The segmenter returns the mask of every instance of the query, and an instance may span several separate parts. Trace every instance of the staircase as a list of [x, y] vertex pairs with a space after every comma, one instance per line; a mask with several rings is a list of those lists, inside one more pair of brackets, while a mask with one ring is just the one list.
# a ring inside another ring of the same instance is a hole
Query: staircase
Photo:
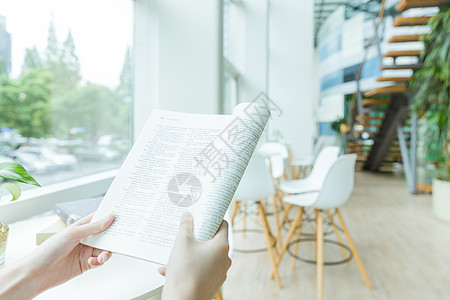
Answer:
[[[386, 58], [391, 58], [392, 64], [380, 65], [380, 70], [393, 70], [389, 76], [379, 76], [376, 81], [389, 85], [364, 91], [358, 91], [357, 97], [359, 102], [357, 111], [350, 123], [352, 126], [348, 137], [347, 152], [358, 154], [357, 167], [365, 170], [380, 171], [392, 171], [397, 163], [402, 162], [407, 170], [405, 159], [415, 168], [415, 156], [410, 158], [408, 149], [413, 141], [415, 146], [415, 133], [413, 136], [414, 140], [411, 140], [411, 132], [409, 116], [409, 106], [412, 100], [407, 91], [407, 87], [411, 77], [395, 76], [396, 70], [409, 70], [416, 71], [422, 67], [420, 59], [421, 50], [405, 50], [386, 51], [382, 56]], [[450, 6], [450, 0], [400, 0], [395, 9], [400, 13], [412, 8]], [[393, 27], [404, 27], [425, 26], [432, 16], [405, 17], [398, 14], [393, 21]], [[393, 35], [388, 42], [392, 44], [417, 42], [427, 35], [423, 34], [416, 34], [406, 35]], [[397, 58], [410, 57], [415, 58], [416, 63], [399, 64]], [[414, 184], [410, 189], [415, 193], [415, 177]], [[403, 136], [398, 137], [399, 133]]]

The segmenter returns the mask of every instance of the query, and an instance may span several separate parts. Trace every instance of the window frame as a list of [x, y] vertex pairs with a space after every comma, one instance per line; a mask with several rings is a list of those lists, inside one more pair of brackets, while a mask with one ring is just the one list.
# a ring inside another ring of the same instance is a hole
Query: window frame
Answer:
[[[0, 206], [0, 220], [9, 223], [18, 221], [53, 210], [56, 203], [57, 203], [98, 196], [104, 194], [108, 189], [120, 169], [111, 170], [80, 177], [74, 179], [24, 191], [20, 199], [13, 202], [7, 202]], [[137, 57], [142, 60], [142, 53], [153, 47], [149, 42], [148, 35], [157, 33], [152, 31], [155, 19], [151, 9], [153, 2], [134, 1], [133, 13], [133, 47], [132, 52], [133, 75], [132, 130], [132, 141], [135, 141], [149, 114], [153, 108], [157, 107], [157, 104], [147, 99], [154, 99], [152, 92], [147, 87], [143, 88], [142, 79], [150, 75], [147, 62], [138, 61]], [[220, 70], [222, 81], [226, 74], [233, 78], [235, 87], [233, 99], [238, 103], [240, 71], [229, 61], [222, 54], [223, 66]], [[222, 106], [219, 95], [218, 107]], [[218, 39], [218, 43], [222, 46], [222, 39]], [[232, 1], [233, 4], [240, 2]], [[150, 61], [154, 58], [150, 57]]]
[[[52, 210], [56, 203], [70, 201], [98, 196], [104, 194], [107, 190], [118, 172], [118, 169], [107, 171], [89, 175], [66, 181], [24, 191], [20, 199], [6, 203], [0, 206], [0, 221], [10, 223], [18, 221]], [[4, 196], [9, 198], [12, 196]]]
[[[30, 217], [50, 211], [54, 209], [56, 203], [72, 201], [87, 198], [99, 196], [105, 194], [118, 172], [120, 168], [115, 168], [110, 170], [97, 172], [89, 175], [83, 175], [79, 177], [56, 183], [47, 185], [39, 188], [34, 188], [23, 191], [21, 196], [18, 200], [10, 201], [11, 195], [0, 195], [0, 219], [2, 222], [9, 223], [20, 221]], [[131, 116], [131, 141], [133, 145], [135, 139], [134, 130], [136, 122], [134, 113], [132, 111]], [[133, 37], [135, 36], [136, 26], [135, 21], [136, 5], [133, 3], [133, 14], [132, 18], [133, 26]], [[132, 107], [137, 106], [134, 97], [134, 82], [133, 84], [133, 92]], [[137, 76], [134, 71], [135, 63], [133, 60], [133, 76]], [[133, 53], [136, 45], [134, 37], [133, 39]]]

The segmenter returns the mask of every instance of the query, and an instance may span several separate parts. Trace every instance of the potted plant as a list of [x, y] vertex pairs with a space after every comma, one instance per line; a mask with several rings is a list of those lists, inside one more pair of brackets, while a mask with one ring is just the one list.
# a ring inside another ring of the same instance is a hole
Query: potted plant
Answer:
[[425, 132], [419, 136], [421, 144], [424, 145], [427, 156], [436, 166], [439, 171], [439, 175], [433, 181], [433, 211], [436, 217], [450, 222], [450, 147], [449, 143], [450, 139], [450, 44], [449, 40], [450, 32], [450, 7], [442, 7], [437, 15], [432, 18], [429, 23], [431, 30], [430, 34], [424, 38], [424, 50], [421, 55], [421, 59], [423, 62], [423, 68], [414, 73], [411, 82], [409, 86], [409, 90], [414, 97], [414, 102], [411, 110], [421, 118], [420, 122], [426, 122]]
[[[20, 164], [8, 162], [3, 162], [5, 163], [0, 163], [0, 177], [13, 181], [29, 184], [37, 186], [40, 186], [36, 181]], [[4, 263], [6, 248], [7, 240], [9, 229], [7, 224], [0, 222], [0, 267], [2, 267]], [[12, 197], [12, 201], [16, 200], [20, 197], [21, 193], [21, 189], [16, 183], [10, 182], [7, 182], [0, 184], [0, 199], [2, 192], [1, 188], [5, 188], [11, 193]]]
[[337, 119], [331, 123], [331, 126], [332, 130], [336, 132], [336, 145], [337, 145], [342, 149], [346, 149], [347, 147], [346, 135], [349, 131], [349, 128], [347, 123], [347, 119], [348, 118], [345, 117]]

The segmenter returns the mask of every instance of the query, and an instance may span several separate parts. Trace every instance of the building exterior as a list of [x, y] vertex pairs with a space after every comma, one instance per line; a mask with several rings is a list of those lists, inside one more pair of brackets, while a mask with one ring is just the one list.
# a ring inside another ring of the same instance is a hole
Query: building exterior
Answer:
[[[362, 12], [354, 12], [351, 16], [347, 13], [344, 4], [329, 15], [319, 30], [317, 40], [317, 50], [319, 93], [317, 116], [320, 135], [336, 135], [331, 129], [331, 123], [337, 119], [344, 117], [344, 106], [345, 96], [352, 95], [357, 89], [356, 77], [364, 57], [365, 46], [375, 33], [375, 15]], [[437, 8], [417, 8], [413, 10], [400, 13], [389, 6], [378, 31], [379, 43], [373, 42], [369, 48], [361, 75], [360, 90], [365, 91], [374, 88], [389, 85], [390, 83], [377, 82], [376, 78], [380, 76], [400, 76], [408, 77], [412, 75], [412, 70], [379, 71], [380, 65], [392, 64], [392, 58], [384, 58], [383, 53], [394, 50], [419, 50], [423, 48], [422, 41], [390, 44], [387, 40], [394, 35], [423, 34], [428, 33], [430, 29], [425, 26], [409, 27], [393, 27], [394, 16], [400, 14], [405, 17], [435, 15]], [[413, 64], [417, 62], [417, 58], [401, 57], [396, 61], [402, 64]]]
[[6, 19], [4, 16], [0, 16], [0, 73], [2, 69], [6, 67], [6, 72], [8, 75], [11, 71], [11, 35], [6, 30]]

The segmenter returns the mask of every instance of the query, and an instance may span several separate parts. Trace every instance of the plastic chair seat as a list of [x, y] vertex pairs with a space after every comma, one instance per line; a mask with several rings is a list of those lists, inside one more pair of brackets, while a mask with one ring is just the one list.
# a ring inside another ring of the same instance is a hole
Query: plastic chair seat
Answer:
[[[354, 186], [354, 167], [356, 160], [356, 154], [350, 154], [339, 157], [328, 170], [324, 182], [314, 192], [313, 188], [317, 186], [318, 181], [313, 181], [306, 179], [287, 182], [282, 184], [283, 191], [297, 195], [288, 195], [282, 199], [298, 206], [309, 206], [318, 209], [326, 209], [337, 208], [343, 205], [349, 198]], [[303, 188], [303, 193], [301, 192], [301, 188]]]
[[310, 155], [312, 156], [308, 156], [302, 157], [298, 159], [293, 160], [291, 163], [292, 166], [309, 166], [313, 164], [314, 162], [314, 156]]
[[306, 193], [302, 194], [285, 196], [283, 199], [284, 202], [295, 205], [300, 206], [307, 207], [312, 205], [317, 201], [319, 194], [319, 192], [309, 192], [311, 193]]
[[328, 171], [331, 166], [336, 160], [340, 151], [339, 147], [333, 146], [325, 147], [319, 154], [311, 172], [309, 176], [306, 179], [292, 180], [284, 183], [280, 185], [280, 189], [284, 192], [289, 194], [302, 193], [320, 190], [322, 188], [323, 182]]
[[318, 181], [313, 178], [306, 178], [308, 179], [303, 179], [287, 181], [283, 182], [280, 183], [280, 188], [284, 193], [293, 194], [306, 193], [310, 192], [319, 191], [321, 188], [321, 182]]

